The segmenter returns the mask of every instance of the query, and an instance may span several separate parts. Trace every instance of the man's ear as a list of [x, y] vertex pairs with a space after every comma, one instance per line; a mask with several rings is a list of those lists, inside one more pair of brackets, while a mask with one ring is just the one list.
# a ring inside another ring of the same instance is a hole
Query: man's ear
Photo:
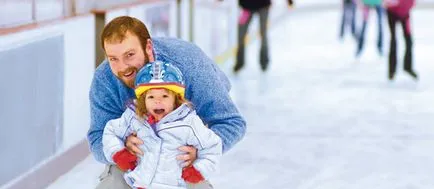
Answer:
[[153, 52], [153, 44], [151, 39], [147, 39], [145, 49], [145, 53], [146, 53], [148, 57], [150, 62], [154, 62], [155, 60]]

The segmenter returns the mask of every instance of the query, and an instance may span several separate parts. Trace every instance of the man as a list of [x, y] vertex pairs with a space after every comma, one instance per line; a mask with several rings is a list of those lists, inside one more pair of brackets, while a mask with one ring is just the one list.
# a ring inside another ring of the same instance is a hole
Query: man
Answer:
[[[104, 156], [102, 148], [102, 136], [105, 125], [109, 120], [119, 118], [124, 111], [128, 101], [135, 98], [133, 87], [137, 72], [147, 63], [157, 61], [170, 62], [179, 68], [184, 75], [186, 83], [185, 97], [193, 103], [198, 114], [204, 122], [212, 130], [223, 140], [223, 153], [228, 150], [244, 136], [246, 127], [243, 119], [229, 96], [230, 84], [223, 72], [196, 46], [190, 43], [175, 39], [161, 38], [151, 39], [146, 27], [140, 20], [126, 16], [117, 17], [106, 25], [101, 35], [101, 40], [107, 59], [96, 69], [90, 90], [91, 124], [88, 135], [91, 152], [98, 161], [108, 165], [101, 177], [101, 181], [97, 188], [111, 188], [115, 189], [124, 188], [129, 188], [122, 177], [122, 173], [115, 165], [110, 165]], [[185, 152], [177, 156], [178, 160], [184, 161], [183, 166], [189, 166], [197, 157], [195, 148], [190, 146], [183, 146], [178, 150]], [[138, 147], [143, 142], [133, 134], [127, 138], [125, 145], [129, 152], [138, 155], [144, 154]]]

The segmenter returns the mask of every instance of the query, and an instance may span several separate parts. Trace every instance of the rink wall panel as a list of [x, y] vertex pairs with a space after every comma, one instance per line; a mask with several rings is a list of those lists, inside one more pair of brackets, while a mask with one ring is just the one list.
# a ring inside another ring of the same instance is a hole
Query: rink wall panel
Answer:
[[[64, 43], [62, 34], [55, 34], [55, 35], [29, 42], [28, 44], [0, 50], [0, 61], [2, 65], [3, 72], [0, 76], [1, 81], [0, 86], [1, 95], [0, 102], [1, 106], [0, 113], [0, 119], [3, 126], [0, 135], [0, 144], [8, 144], [2, 146], [2, 154], [0, 157], [0, 165], [3, 171], [10, 174], [0, 174], [0, 185], [4, 184], [14, 178], [25, 172], [40, 162], [56, 153], [62, 140], [63, 120], [63, 76], [64, 58], [63, 47]], [[21, 152], [19, 156], [17, 152]]]
[[[88, 92], [95, 67], [94, 62], [95, 57], [94, 48], [95, 44], [94, 33], [94, 16], [90, 14], [57, 22], [12, 33], [0, 35], [0, 63], [4, 72], [1, 77], [1, 90], [0, 97], [3, 101], [0, 110], [2, 120], [16, 120], [2, 123], [1, 140], [6, 139], [1, 150], [9, 155], [14, 161], [0, 160], [13, 166], [17, 172], [13, 174], [8, 173], [7, 180], [0, 180], [0, 186], [12, 188], [24, 188], [22, 184], [36, 172], [67, 151], [75, 147], [80, 146], [79, 150], [71, 157], [77, 162], [88, 154], [88, 146], [83, 142], [90, 123], [90, 111], [88, 97]], [[58, 167], [57, 174], [62, 174], [72, 167], [64, 168]], [[33, 180], [29, 188], [38, 188], [38, 183]], [[22, 156], [33, 161], [27, 161], [21, 160]], [[1, 177], [7, 174], [2, 171]], [[79, 157], [80, 151], [85, 153]], [[43, 176], [50, 178], [55, 178], [47, 175]]]
[[118, 8], [110, 10], [104, 10], [105, 14], [105, 23], [109, 22], [116, 17], [126, 15], [131, 16], [137, 18], [143, 22], [144, 22], [147, 27], [152, 37], [176, 37], [176, 1], [172, 0], [164, 0], [164, 1], [149, 3], [138, 4], [138, 5], [131, 7]]

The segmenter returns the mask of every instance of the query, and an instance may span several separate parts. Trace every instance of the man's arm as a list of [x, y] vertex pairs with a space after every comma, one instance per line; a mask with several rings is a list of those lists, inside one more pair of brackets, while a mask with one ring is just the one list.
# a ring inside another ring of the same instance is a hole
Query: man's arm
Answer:
[[103, 152], [102, 139], [104, 128], [106, 124], [109, 120], [115, 119], [120, 117], [123, 111], [116, 107], [116, 102], [120, 101], [113, 98], [115, 96], [109, 88], [104, 85], [106, 85], [105, 80], [99, 77], [96, 73], [91, 86], [89, 96], [90, 100], [91, 120], [91, 124], [87, 134], [87, 138], [89, 143], [90, 149], [96, 160], [100, 162], [106, 164], [110, 164], [105, 157]]
[[187, 48], [189, 51], [189, 55], [191, 59], [183, 72], [186, 78], [187, 90], [186, 98], [192, 101], [200, 118], [222, 139], [223, 145], [223, 152], [228, 151], [235, 144], [242, 139], [246, 130], [246, 125], [245, 121], [239, 112], [236, 106], [229, 95], [230, 84], [226, 76], [212, 60], [208, 57], [196, 45], [191, 45]]

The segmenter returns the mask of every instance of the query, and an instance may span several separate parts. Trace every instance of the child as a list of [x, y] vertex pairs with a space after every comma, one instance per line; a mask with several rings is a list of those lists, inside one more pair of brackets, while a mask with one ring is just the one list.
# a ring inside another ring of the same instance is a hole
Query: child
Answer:
[[397, 22], [401, 23], [403, 31], [406, 47], [404, 58], [404, 70], [411, 76], [417, 80], [418, 76], [414, 71], [412, 67], [412, 35], [410, 27], [410, 11], [414, 4], [415, 0], [390, 0], [385, 2], [386, 10], [387, 8], [388, 21], [391, 37], [390, 43], [389, 60], [389, 80], [393, 80], [395, 75], [396, 69], [397, 60], [396, 49], [396, 26], [395, 28]]
[[[215, 170], [222, 153], [222, 141], [216, 134], [205, 126], [190, 105], [184, 98], [185, 87], [183, 77], [179, 69], [170, 64], [159, 62], [149, 63], [138, 72], [135, 83], [135, 93], [137, 97], [136, 103], [129, 106], [119, 119], [115, 119], [108, 122], [104, 130], [103, 139], [103, 150], [108, 161], [116, 165], [125, 172], [124, 177], [127, 183], [133, 188], [139, 188], [154, 189], [158, 188], [183, 189], [188, 187], [201, 188], [213, 188], [205, 182]], [[197, 158], [190, 167], [182, 168], [181, 162], [176, 161], [176, 157], [179, 153], [178, 146], [191, 145], [198, 149]], [[125, 149], [124, 144], [125, 138], [134, 133], [144, 142], [140, 147], [145, 155], [137, 157]]]
[[357, 48], [356, 57], [359, 57], [362, 53], [365, 41], [365, 33], [369, 16], [369, 12], [371, 8], [375, 8], [377, 15], [378, 32], [377, 45], [377, 49], [379, 54], [382, 55], [383, 53], [383, 48], [382, 50], [383, 44], [383, 40], [382, 19], [383, 11], [382, 4], [381, 6], [382, 2], [381, 0], [363, 0], [361, 1], [359, 0], [359, 5], [360, 3], [363, 10], [363, 16], [362, 27], [360, 32], [358, 36], [358, 44]]

